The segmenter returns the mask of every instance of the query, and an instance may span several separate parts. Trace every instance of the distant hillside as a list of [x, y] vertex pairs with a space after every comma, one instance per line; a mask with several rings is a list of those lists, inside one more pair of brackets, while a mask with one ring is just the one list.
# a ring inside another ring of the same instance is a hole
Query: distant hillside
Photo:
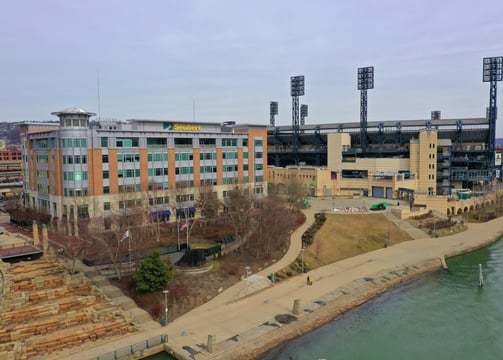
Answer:
[[0, 122], [0, 139], [2, 139], [6, 140], [7, 145], [16, 144], [20, 144], [20, 140], [19, 127], [15, 124], [17, 123], [7, 122]]
[[495, 139], [496, 143], [496, 146], [503, 146], [503, 138], [497, 138]]

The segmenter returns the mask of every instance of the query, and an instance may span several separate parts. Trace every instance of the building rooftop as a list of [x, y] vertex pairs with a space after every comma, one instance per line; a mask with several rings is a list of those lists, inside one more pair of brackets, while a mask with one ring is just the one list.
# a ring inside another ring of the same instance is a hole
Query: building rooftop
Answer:
[[52, 112], [51, 115], [59, 116], [63, 114], [82, 114], [91, 116], [95, 116], [96, 114], [80, 108], [76, 107], [71, 107], [56, 112]]

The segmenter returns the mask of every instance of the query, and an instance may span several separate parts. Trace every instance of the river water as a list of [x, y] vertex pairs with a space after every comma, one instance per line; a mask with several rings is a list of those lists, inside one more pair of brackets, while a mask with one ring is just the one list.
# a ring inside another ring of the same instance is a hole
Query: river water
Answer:
[[[310, 333], [272, 350], [260, 359], [264, 360], [310, 360], [325, 359], [329, 360], [370, 359], [376, 360], [383, 359], [440, 359], [444, 360], [503, 359], [503, 242], [501, 240], [491, 246], [447, 261], [448, 269], [424, 276], [396, 289], [392, 290], [320, 328]], [[483, 264], [484, 286], [478, 287], [478, 264]]]

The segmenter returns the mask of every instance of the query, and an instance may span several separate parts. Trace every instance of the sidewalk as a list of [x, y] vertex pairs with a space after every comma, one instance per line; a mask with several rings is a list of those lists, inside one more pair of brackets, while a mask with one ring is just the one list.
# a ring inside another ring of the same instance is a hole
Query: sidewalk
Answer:
[[[456, 255], [491, 243], [503, 233], [503, 218], [482, 224], [470, 224], [467, 231], [447, 237], [437, 238], [427, 238], [401, 243], [387, 248], [364, 254], [310, 271], [314, 278], [314, 285], [307, 286], [303, 274], [241, 298], [236, 295], [246, 287], [250, 288], [252, 281], [243, 280], [208, 302], [161, 328], [151, 329], [72, 355], [65, 355], [65, 359], [85, 360], [98, 357], [112, 351], [161, 334], [168, 334], [168, 347], [181, 359], [218, 359], [251, 358], [261, 351], [321, 324], [342, 309], [346, 310], [358, 304], [417, 273], [441, 267], [441, 259], [445, 256]], [[314, 207], [306, 210], [307, 222], [292, 234], [290, 249], [281, 260], [256, 275], [266, 276], [290, 263], [299, 255], [302, 235], [311, 224], [318, 209]], [[279, 315], [292, 315], [293, 302], [299, 299], [301, 312], [295, 316], [296, 321], [289, 325], [283, 324]], [[216, 350], [212, 354], [205, 350], [209, 335], [215, 335]]]

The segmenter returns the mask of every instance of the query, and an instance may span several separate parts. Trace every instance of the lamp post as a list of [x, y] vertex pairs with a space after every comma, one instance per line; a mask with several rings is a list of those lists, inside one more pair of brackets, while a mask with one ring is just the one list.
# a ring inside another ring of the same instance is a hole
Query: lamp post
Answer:
[[250, 266], [247, 266], [245, 267], [246, 275], [245, 277], [246, 283], [247, 288], [249, 284], [248, 278], [249, 276]]
[[302, 272], [304, 275], [304, 247], [302, 247], [301, 250], [301, 262]]
[[164, 297], [165, 303], [165, 325], [167, 325], [168, 321], [168, 307], [167, 296], [169, 292], [169, 290], [163, 290]]

